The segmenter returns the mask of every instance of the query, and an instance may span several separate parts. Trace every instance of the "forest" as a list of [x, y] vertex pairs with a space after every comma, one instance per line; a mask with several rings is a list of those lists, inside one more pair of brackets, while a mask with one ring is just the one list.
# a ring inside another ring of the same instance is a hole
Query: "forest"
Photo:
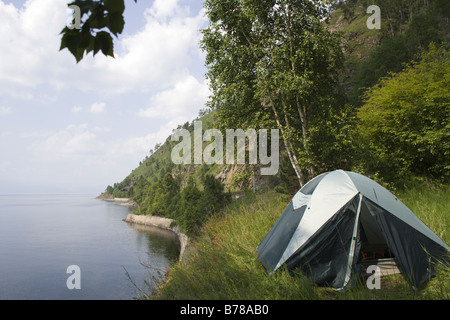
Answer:
[[[260, 183], [281, 193], [292, 194], [313, 177], [323, 172], [340, 169], [362, 173], [395, 190], [412, 182], [427, 180], [446, 185], [450, 177], [450, 83], [449, 28], [450, 4], [447, 0], [379, 0], [381, 29], [369, 29], [366, 24], [368, 17], [367, 6], [375, 4], [368, 0], [326, 1], [271, 0], [266, 1], [206, 0], [203, 5], [210, 23], [202, 32], [201, 47], [206, 56], [207, 75], [212, 95], [207, 106], [199, 106], [199, 117], [205, 129], [216, 128], [223, 131], [228, 128], [255, 129], [280, 129], [280, 169], [277, 175]], [[106, 192], [115, 196], [133, 198], [139, 205], [138, 213], [173, 217], [189, 233], [198, 231], [208, 216], [230, 202], [234, 193], [254, 188], [256, 166], [247, 165], [235, 171], [226, 166], [208, 165], [175, 166], [168, 157], [174, 145], [169, 136], [166, 141], [155, 146], [132, 173], [121, 182], [107, 187]], [[67, 48], [78, 61], [91, 52], [113, 55], [112, 37], [120, 34], [123, 28], [123, 1], [77, 1], [71, 4], [80, 5], [82, 13], [88, 17], [80, 30], [65, 28], [62, 32], [61, 49]], [[192, 130], [193, 123], [188, 122], [178, 127]]]

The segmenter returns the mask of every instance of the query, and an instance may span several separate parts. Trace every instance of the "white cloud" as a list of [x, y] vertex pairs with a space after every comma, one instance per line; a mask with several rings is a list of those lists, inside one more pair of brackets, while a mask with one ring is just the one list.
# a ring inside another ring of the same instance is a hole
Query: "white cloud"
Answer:
[[136, 90], [149, 91], [170, 86], [189, 74], [189, 64], [201, 54], [198, 44], [200, 39], [199, 29], [207, 22], [202, 12], [192, 16], [188, 7], [183, 7], [175, 0], [155, 1], [152, 6], [144, 12], [145, 24], [139, 32], [131, 35], [122, 35], [115, 42], [116, 55], [115, 59], [98, 54], [93, 58], [91, 53], [76, 65], [74, 57], [65, 49], [59, 52], [61, 35], [58, 34], [67, 22], [68, 14], [66, 2], [58, 0], [28, 0], [22, 8], [16, 8], [11, 3], [7, 5], [0, 1], [0, 40], [0, 51], [2, 55], [0, 62], [0, 94], [22, 96], [40, 84], [49, 84], [59, 89], [77, 88], [82, 90], [116, 94]]
[[10, 107], [6, 107], [2, 106], [1, 108], [0, 106], [0, 117], [5, 116], [6, 116], [12, 113], [12, 108]]
[[178, 0], [155, 0], [152, 7], [151, 6], [150, 12], [154, 17], [163, 18], [173, 15], [176, 9], [179, 8], [178, 4]]
[[67, 54], [58, 55], [59, 45], [59, 32], [64, 26], [66, 18], [66, 5], [63, 1], [53, 0], [28, 0], [22, 8], [17, 8], [12, 4], [5, 4], [0, 1], [0, 19], [1, 23], [0, 32], [0, 51], [2, 55], [0, 62], [0, 93], [19, 96], [17, 92], [26, 88], [33, 88], [43, 82], [56, 80], [58, 82], [58, 72], [68, 60]]
[[69, 125], [64, 129], [50, 135], [43, 140], [35, 141], [29, 148], [35, 156], [41, 159], [58, 161], [62, 159], [73, 158], [77, 158], [81, 156], [86, 155], [97, 149], [98, 142], [94, 141], [97, 135], [87, 130], [87, 124], [83, 124], [81, 125]]
[[92, 104], [89, 110], [91, 113], [98, 114], [105, 112], [106, 108], [106, 104], [103, 102], [96, 102]]
[[177, 83], [173, 88], [160, 92], [151, 97], [148, 109], [141, 109], [138, 114], [143, 117], [154, 118], [172, 119], [175, 117], [181, 117], [191, 119], [197, 115], [199, 110], [204, 107], [210, 93], [206, 82], [201, 83], [192, 76], [189, 76]]
[[93, 130], [93, 131], [98, 132], [107, 132], [105, 133], [111, 132], [111, 129], [108, 127], [102, 127], [96, 126]]
[[[203, 107], [209, 93], [205, 81], [196, 76], [203, 73], [203, 57], [198, 45], [201, 36], [198, 31], [208, 22], [202, 12], [191, 12], [189, 7], [176, 0], [157, 0], [148, 2], [149, 8], [139, 12], [140, 16], [129, 15], [144, 24], [137, 31], [128, 29], [115, 42], [116, 59], [98, 54], [93, 58], [91, 54], [76, 65], [74, 57], [66, 49], [59, 51], [61, 37], [59, 33], [67, 22], [70, 12], [67, 8], [68, 0], [33, 0], [19, 1], [7, 4], [0, 0], [0, 87], [2, 131], [0, 141], [3, 150], [0, 168], [3, 172], [2, 179], [38, 185], [45, 181], [53, 181], [62, 185], [77, 183], [81, 186], [102, 181], [109, 183], [122, 180], [157, 143], [162, 143], [178, 125], [193, 119]], [[20, 122], [14, 123], [16, 117], [8, 116], [20, 112], [22, 117]], [[79, 120], [87, 124], [66, 125]], [[21, 8], [17, 2], [26, 3]], [[103, 116], [91, 116], [96, 113]], [[130, 6], [136, 5], [131, 1]]]
[[77, 106], [73, 107], [71, 110], [71, 112], [76, 113], [77, 113], [81, 112], [82, 108], [83, 107]]
[[[118, 54], [114, 60], [96, 56], [92, 67], [95, 72], [94, 80], [100, 82], [102, 87], [107, 87], [113, 92], [118, 93], [137, 89], [145, 91], [156, 88], [164, 88], [172, 85], [189, 74], [189, 67], [192, 61], [200, 55], [199, 43], [200, 35], [198, 31], [206, 21], [201, 12], [197, 16], [191, 17], [187, 8], [180, 7], [176, 1], [169, 1], [168, 5], [161, 1], [156, 1], [151, 8], [145, 11], [146, 24], [141, 31], [135, 34], [121, 39], [116, 47], [121, 48], [122, 54]], [[158, 15], [160, 12], [163, 16]]]

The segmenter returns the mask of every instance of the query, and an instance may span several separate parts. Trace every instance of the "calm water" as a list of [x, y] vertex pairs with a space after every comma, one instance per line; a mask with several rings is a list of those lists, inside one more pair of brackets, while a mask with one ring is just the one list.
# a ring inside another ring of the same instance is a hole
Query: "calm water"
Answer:
[[[155, 279], [159, 279], [169, 265], [178, 258], [179, 244], [173, 233], [155, 228], [132, 225], [122, 221], [132, 209], [115, 203], [96, 200], [94, 196], [78, 195], [0, 195], [0, 299], [134, 299], [139, 292], [136, 286], [149, 294], [150, 289], [146, 282], [153, 286]], [[79, 265], [81, 289], [68, 290], [66, 283], [71, 274], [65, 273], [70, 265]]]

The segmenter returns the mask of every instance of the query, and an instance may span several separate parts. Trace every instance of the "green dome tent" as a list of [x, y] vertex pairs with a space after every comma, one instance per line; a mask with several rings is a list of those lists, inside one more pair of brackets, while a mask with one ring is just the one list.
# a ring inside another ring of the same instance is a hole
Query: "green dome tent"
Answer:
[[285, 265], [289, 270], [298, 269], [311, 278], [319, 285], [329, 285], [338, 289], [344, 289], [352, 285], [354, 279], [361, 274], [364, 257], [370, 256], [393, 259], [413, 289], [418, 289], [436, 273], [435, 263], [439, 262], [450, 265], [449, 251], [450, 247], [425, 225], [418, 217], [390, 192], [372, 180], [362, 175], [352, 172], [338, 170], [319, 175], [305, 184], [292, 199], [278, 220], [258, 246], [258, 258], [269, 273], [273, 273]]

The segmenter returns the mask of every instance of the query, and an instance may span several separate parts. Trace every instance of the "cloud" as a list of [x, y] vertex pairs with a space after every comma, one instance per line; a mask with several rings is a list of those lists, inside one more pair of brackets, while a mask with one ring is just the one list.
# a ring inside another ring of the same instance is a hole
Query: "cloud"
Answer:
[[77, 113], [81, 112], [82, 108], [83, 107], [77, 106], [73, 107], [71, 110], [71, 112], [76, 113]]
[[50, 135], [43, 140], [35, 141], [29, 148], [35, 156], [41, 159], [58, 161], [64, 159], [72, 158], [77, 159], [81, 156], [89, 154], [96, 150], [98, 142], [95, 142], [96, 135], [88, 130], [86, 124], [80, 125], [69, 125], [64, 129]]
[[116, 48], [119, 52], [115, 59], [96, 57], [91, 69], [95, 71], [94, 79], [100, 83], [102, 87], [107, 87], [112, 91], [118, 93], [136, 89], [146, 91], [156, 88], [164, 88], [172, 85], [189, 74], [189, 67], [192, 61], [201, 55], [199, 45], [200, 35], [198, 31], [206, 22], [202, 12], [195, 16], [191, 16], [188, 8], [180, 7], [177, 1], [155, 1], [152, 7], [146, 10], [144, 14], [146, 23], [142, 29], [135, 34], [121, 38]]
[[178, 4], [178, 0], [155, 0], [153, 5], [150, 10], [151, 14], [156, 17], [163, 18], [173, 15], [176, 9], [179, 8]]
[[106, 104], [102, 102], [96, 102], [92, 104], [89, 110], [89, 112], [96, 114], [99, 114], [105, 112], [106, 106]]
[[138, 114], [142, 117], [153, 118], [171, 119], [175, 117], [179, 117], [191, 119], [197, 115], [199, 110], [204, 107], [210, 93], [206, 82], [202, 83], [192, 76], [188, 76], [180, 82], [176, 83], [174, 87], [164, 91], [159, 92], [151, 97], [148, 109], [140, 109]]
[[[203, 79], [204, 57], [198, 45], [201, 35], [198, 31], [208, 22], [202, 11], [192, 11], [193, 4], [187, 1], [169, 0], [156, 0], [147, 2], [150, 7], [135, 14], [133, 10], [128, 11], [130, 17], [144, 23], [137, 29], [129, 29], [138, 24], [128, 23], [123, 34], [114, 40], [116, 58], [105, 57], [100, 53], [93, 58], [91, 53], [76, 65], [74, 57], [66, 49], [59, 51], [61, 37], [59, 33], [72, 13], [67, 7], [68, 0], [33, 0], [19, 1], [7, 4], [0, 0], [0, 96], [2, 100], [0, 108], [0, 118], [5, 123], [0, 136], [9, 139], [0, 139], [4, 156], [0, 168], [3, 172], [2, 178], [17, 182], [21, 176], [24, 182], [38, 185], [45, 181], [52, 181], [83, 186], [102, 181], [109, 183], [123, 179], [154, 147], [156, 143], [163, 143], [177, 126], [193, 119], [204, 106], [209, 94], [207, 83]], [[20, 122], [6, 121], [17, 117], [9, 117], [20, 111], [22, 117]], [[87, 123], [67, 125], [76, 121]], [[136, 4], [131, 0], [130, 7]]]
[[137, 136], [119, 140], [109, 145], [108, 146], [107, 157], [117, 157], [117, 155], [131, 155], [143, 157], [149, 154], [149, 150], [154, 148], [155, 144], [164, 142], [171, 133], [173, 128], [174, 128], [174, 124], [171, 122], [160, 127], [158, 131], [148, 134], [144, 136]]
[[58, 0], [28, 0], [20, 9], [11, 4], [6, 4], [0, 1], [0, 19], [2, 26], [0, 30], [0, 51], [2, 55], [0, 62], [0, 94], [6, 94], [17, 97], [32, 93], [32, 89], [42, 84], [49, 84], [58, 89], [71, 89], [75, 88], [85, 91], [92, 91], [110, 94], [118, 94], [138, 90], [143, 91], [160, 90], [171, 86], [189, 74], [191, 62], [202, 54], [198, 45], [200, 38], [199, 30], [207, 21], [202, 12], [192, 16], [188, 7], [183, 7], [175, 0], [157, 0], [144, 12], [145, 24], [138, 32], [130, 35], [123, 34], [115, 42], [116, 55], [115, 59], [98, 54], [93, 58], [91, 53], [76, 65], [74, 57], [65, 49], [59, 52], [61, 36], [59, 32], [66, 24], [70, 13], [65, 2]]
[[12, 112], [12, 108], [10, 107], [6, 107], [2, 106], [1, 108], [0, 106], [0, 117], [10, 115]]
[[64, 25], [67, 16], [66, 5], [63, 1], [51, 0], [28, 0], [22, 8], [17, 8], [12, 4], [6, 4], [0, 1], [0, 19], [2, 26], [0, 30], [0, 49], [2, 56], [0, 63], [0, 93], [18, 96], [23, 94], [24, 89], [33, 88], [44, 81], [54, 82], [53, 80], [59, 81], [58, 73], [63, 69], [68, 69], [64, 64], [68, 61], [66, 55], [58, 55], [58, 34]]

